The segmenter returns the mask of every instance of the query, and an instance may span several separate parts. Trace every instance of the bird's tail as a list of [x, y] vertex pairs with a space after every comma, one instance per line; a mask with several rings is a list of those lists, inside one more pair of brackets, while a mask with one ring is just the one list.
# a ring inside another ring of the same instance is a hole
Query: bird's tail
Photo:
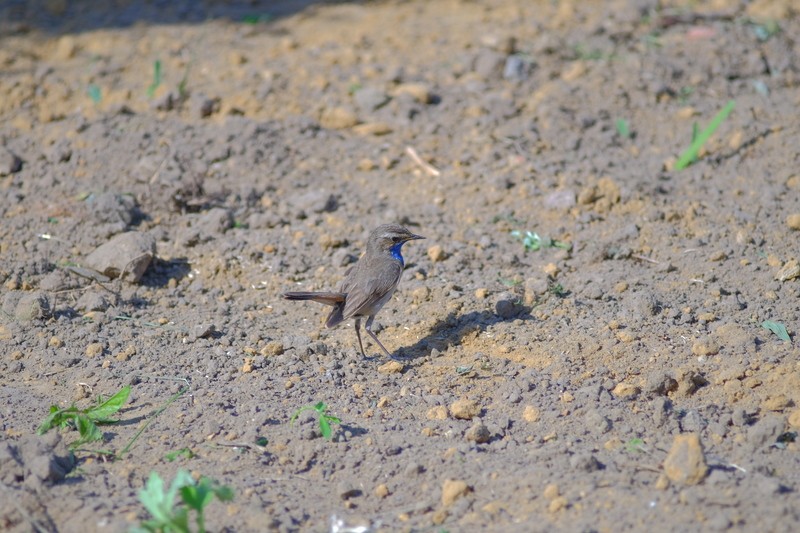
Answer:
[[313, 301], [327, 305], [335, 306], [345, 301], [345, 294], [336, 292], [287, 292], [282, 295], [284, 299], [298, 301]]

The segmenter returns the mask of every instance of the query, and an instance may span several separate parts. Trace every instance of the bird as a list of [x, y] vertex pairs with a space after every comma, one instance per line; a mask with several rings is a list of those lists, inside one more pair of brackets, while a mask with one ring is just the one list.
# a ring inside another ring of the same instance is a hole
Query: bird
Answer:
[[376, 315], [391, 298], [400, 281], [405, 264], [401, 251], [403, 245], [409, 241], [426, 238], [412, 233], [407, 228], [397, 224], [383, 224], [374, 229], [369, 235], [365, 252], [356, 263], [346, 271], [345, 276], [336, 292], [287, 292], [282, 295], [284, 299], [296, 301], [313, 301], [334, 307], [326, 318], [325, 327], [331, 328], [353, 317], [361, 355], [366, 359], [370, 359], [365, 353], [361, 336], [361, 321], [366, 318], [365, 327], [366, 332], [389, 358], [393, 358], [372, 330], [372, 325]]

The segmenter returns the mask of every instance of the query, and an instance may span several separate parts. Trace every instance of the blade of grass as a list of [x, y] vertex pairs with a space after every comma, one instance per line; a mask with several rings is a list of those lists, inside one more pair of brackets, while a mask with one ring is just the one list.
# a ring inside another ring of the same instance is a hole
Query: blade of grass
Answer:
[[161, 67], [161, 61], [157, 59], [154, 63], [154, 67], [153, 80], [151, 84], [147, 90], [147, 94], [148, 98], [152, 98], [155, 92], [160, 85], [162, 80]]
[[731, 100], [726, 105], [712, 120], [707, 127], [698, 134], [689, 147], [681, 155], [675, 165], [675, 170], [682, 170], [691, 164], [696, 158], [701, 148], [714, 133], [723, 121], [725, 120], [735, 107], [735, 101]]
[[158, 416], [170, 405], [178, 399], [189, 390], [185, 386], [172, 396], [160, 407], [155, 411], [151, 417], [147, 419], [146, 423], [140, 428], [124, 448], [119, 453], [117, 457], [121, 458], [125, 454], [126, 454], [141, 435]]

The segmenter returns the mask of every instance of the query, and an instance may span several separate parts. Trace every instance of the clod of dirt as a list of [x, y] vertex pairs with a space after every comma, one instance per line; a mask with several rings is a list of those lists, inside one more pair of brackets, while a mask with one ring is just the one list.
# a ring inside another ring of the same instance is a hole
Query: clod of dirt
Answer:
[[692, 353], [697, 356], [705, 356], [716, 355], [720, 349], [719, 343], [715, 340], [709, 337], [704, 337], [694, 342], [692, 349]]
[[469, 420], [479, 415], [481, 411], [480, 405], [475, 401], [467, 399], [461, 399], [452, 403], [449, 410], [451, 415], [452, 416], [457, 419]]
[[460, 498], [468, 494], [472, 490], [466, 482], [462, 480], [458, 480], [446, 479], [443, 484], [442, 491], [442, 505], [446, 507], [452, 504]]
[[760, 420], [748, 429], [747, 436], [747, 440], [754, 451], [768, 444], [774, 443], [779, 435], [784, 431], [785, 425], [785, 420], [782, 416], [776, 415], [770, 415]]
[[97, 222], [119, 226], [120, 231], [132, 223], [136, 219], [138, 208], [135, 200], [132, 196], [107, 192], [98, 195], [91, 200], [89, 204], [92, 216]]
[[444, 250], [440, 245], [435, 245], [428, 248], [427, 253], [429, 259], [433, 262], [438, 262], [442, 261], [447, 258], [447, 254]]
[[74, 306], [78, 310], [87, 312], [96, 311], [104, 311], [109, 308], [109, 303], [104, 295], [98, 292], [85, 292], [78, 300]]
[[126, 232], [118, 235], [96, 249], [86, 258], [85, 265], [113, 279], [121, 276], [132, 283], [138, 282], [149, 265], [155, 253], [155, 240], [151, 235], [138, 232]]
[[608, 432], [612, 427], [612, 422], [605, 416], [597, 410], [593, 409], [586, 413], [584, 419], [585, 427], [595, 434], [603, 434]]
[[62, 441], [58, 433], [54, 432], [44, 436], [25, 435], [15, 442], [9, 440], [0, 444], [0, 481], [9, 485], [17, 483], [23, 483], [30, 488], [36, 489], [45, 484], [50, 484], [63, 480], [67, 473], [74, 467], [74, 457]]
[[320, 124], [327, 129], [346, 129], [358, 124], [358, 117], [355, 112], [350, 109], [343, 107], [328, 107], [323, 110], [320, 120]]
[[22, 160], [11, 151], [4, 147], [0, 147], [0, 177], [4, 177], [20, 171], [22, 167]]
[[14, 317], [21, 322], [25, 322], [49, 316], [50, 312], [50, 304], [47, 296], [39, 292], [32, 292], [21, 297], [17, 303], [14, 313]]
[[466, 440], [480, 444], [488, 442], [491, 438], [491, 434], [488, 428], [481, 422], [477, 422], [465, 432], [465, 436]]
[[706, 477], [708, 469], [702, 445], [699, 436], [695, 433], [676, 435], [669, 453], [664, 462], [664, 472], [671, 482], [687, 485], [697, 485]]
[[794, 213], [787, 216], [786, 223], [789, 228], [793, 230], [800, 230], [800, 213]]
[[394, 374], [403, 372], [404, 366], [397, 361], [392, 360], [378, 367], [378, 372], [385, 374]]
[[389, 96], [382, 90], [376, 87], [363, 87], [354, 93], [353, 98], [356, 105], [362, 113], [369, 113], [378, 109], [386, 104], [389, 100]]
[[522, 311], [522, 306], [518, 303], [519, 299], [511, 293], [506, 292], [498, 295], [495, 301], [495, 314], [502, 319], [511, 319]]

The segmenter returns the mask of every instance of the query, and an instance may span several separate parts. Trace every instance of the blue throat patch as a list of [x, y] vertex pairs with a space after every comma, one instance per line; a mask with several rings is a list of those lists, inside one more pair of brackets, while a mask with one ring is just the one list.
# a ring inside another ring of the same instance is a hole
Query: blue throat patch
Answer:
[[404, 266], [404, 260], [401, 254], [401, 249], [404, 243], [405, 242], [400, 242], [393, 245], [390, 249], [391, 255], [396, 259]]

